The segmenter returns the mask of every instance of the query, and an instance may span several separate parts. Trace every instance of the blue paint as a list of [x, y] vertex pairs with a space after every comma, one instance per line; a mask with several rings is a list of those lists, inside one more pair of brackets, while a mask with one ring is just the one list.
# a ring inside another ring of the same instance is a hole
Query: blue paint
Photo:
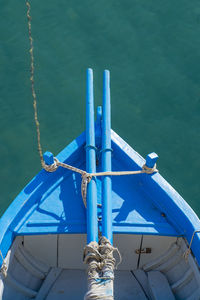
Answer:
[[[64, 176], [68, 176], [72, 173], [65, 169], [60, 168], [56, 173], [49, 173], [43, 170], [37, 174], [13, 201], [4, 214], [0, 219], [0, 248], [4, 257], [5, 257], [16, 235], [31, 234], [47, 234], [52, 232], [48, 226], [45, 231], [40, 227], [31, 231], [27, 230], [26, 223], [30, 218], [35, 216], [38, 217], [37, 212], [37, 208], [40, 208], [41, 200], [46, 191], [46, 197], [43, 203], [51, 199], [51, 193], [49, 189], [53, 185], [60, 189], [60, 185]], [[85, 132], [84, 132], [61, 152], [57, 157], [60, 161], [80, 167], [79, 165], [81, 157], [85, 157], [84, 144], [85, 146]], [[65, 199], [68, 194], [64, 191], [62, 198], [54, 199], [51, 206], [52, 208], [52, 215], [56, 217], [60, 201], [67, 204]], [[80, 201], [79, 209], [80, 213], [76, 212], [81, 220], [85, 220], [85, 211], [81, 196], [79, 195]], [[75, 228], [71, 225], [68, 232], [76, 232], [85, 233], [86, 229], [82, 225]], [[66, 232], [66, 227], [62, 228], [59, 225], [57, 228], [53, 228], [52, 233]], [[68, 208], [63, 204], [64, 210], [62, 209], [61, 215], [68, 212]], [[45, 211], [41, 211], [41, 215], [49, 218], [49, 214], [45, 215]], [[0, 266], [2, 262], [0, 256]], [[47, 196], [49, 192], [49, 197]]]
[[[62, 168], [58, 168], [57, 172], [49, 173], [43, 170], [36, 175], [11, 204], [0, 220], [0, 249], [5, 257], [16, 235], [62, 234], [81, 233], [87, 233], [87, 214], [81, 196], [81, 175]], [[113, 220], [112, 228], [107, 233], [113, 229], [113, 233], [171, 236], [184, 236], [190, 242], [193, 232], [200, 229], [200, 220], [194, 212], [184, 200], [164, 179], [158, 172], [152, 175], [142, 174], [135, 176], [120, 176], [112, 177], [111, 203], [112, 211], [108, 219], [105, 215], [104, 220]], [[101, 114], [97, 115], [97, 121], [95, 126], [96, 138], [93, 130], [88, 133], [83, 133], [57, 155], [58, 160], [86, 170], [86, 162], [85, 151], [87, 153], [90, 163], [87, 167], [89, 171], [95, 170], [95, 146], [100, 146], [102, 137], [101, 120]], [[111, 129], [111, 144], [106, 145], [106, 138], [102, 143], [102, 149], [113, 149], [112, 158], [112, 171], [129, 170], [140, 170], [146, 161]], [[98, 198], [98, 203], [101, 203], [102, 184], [99, 176], [92, 185], [91, 200]], [[200, 233], [196, 233], [192, 245], [192, 250], [200, 266]], [[97, 206], [91, 201], [95, 213], [94, 224], [94, 228], [90, 228], [93, 239], [97, 240]], [[91, 119], [91, 125], [94, 130], [93, 111], [93, 100], [88, 111], [89, 116], [87, 119], [88, 127]], [[88, 69], [88, 98], [93, 99], [93, 91], [91, 87], [92, 77]], [[156, 155], [150, 154], [146, 162], [149, 167], [153, 166]], [[106, 155], [111, 151], [103, 151], [101, 157], [105, 160]], [[100, 229], [106, 225], [100, 222]], [[101, 164], [96, 169], [101, 172]], [[88, 146], [93, 146], [85, 149], [86, 141]], [[0, 264], [3, 262], [0, 257]], [[105, 163], [106, 167], [110, 165]], [[164, 218], [162, 213], [166, 214]], [[91, 157], [88, 153], [92, 153]], [[97, 190], [97, 194], [93, 191]]]
[[43, 154], [43, 158], [46, 164], [49, 165], [53, 164], [54, 162], [54, 157], [52, 153], [48, 151], [47, 151]]
[[[48, 173], [43, 170], [31, 181], [12, 203], [0, 220], [0, 246], [5, 256], [12, 243], [13, 239], [16, 235], [26, 235], [86, 233], [86, 211], [82, 200], [80, 187], [81, 183], [81, 179], [80, 175], [59, 167], [56, 173]], [[198, 218], [192, 210], [180, 196], [159, 174], [150, 175], [143, 174], [136, 176], [112, 177], [113, 232], [124, 234], [141, 234], [152, 235], [175, 236], [186, 235], [189, 242], [194, 229], [200, 228], [200, 222]], [[140, 170], [145, 162], [145, 160], [111, 129], [111, 135], [113, 152], [112, 161], [112, 169], [117, 171], [124, 170]], [[57, 157], [60, 161], [85, 169], [85, 151], [86, 135], [83, 133], [60, 153]], [[200, 245], [200, 238], [198, 233], [194, 239], [192, 246], [193, 251], [200, 262], [198, 253]], [[100, 178], [97, 178], [98, 195], [101, 199], [101, 183]], [[165, 213], [167, 218], [161, 217], [161, 212]], [[183, 215], [179, 220], [179, 214]], [[172, 191], [170, 194], [166, 191]]]
[[99, 157], [102, 141], [101, 142], [102, 132], [102, 108], [103, 107], [99, 106], [97, 108], [97, 115], [95, 125], [95, 139], [96, 145], [98, 149], [97, 154], [96, 152], [98, 160], [100, 159], [100, 155]]
[[[92, 69], [87, 69], [87, 77], [86, 100], [86, 171], [90, 173], [96, 172], [96, 160], [95, 139], [94, 115], [94, 106], [93, 83], [93, 73]], [[97, 194], [96, 183], [95, 178], [93, 178], [88, 185], [87, 192], [87, 243], [94, 241], [98, 242], [98, 233], [97, 210]]]
[[[103, 76], [103, 99], [102, 132], [102, 171], [106, 172], [107, 171], [111, 171], [112, 167], [111, 166], [111, 119], [110, 96], [110, 74], [108, 70], [105, 70]], [[102, 179], [102, 235], [106, 237], [112, 243], [113, 239], [112, 226], [112, 182], [110, 176], [103, 176]]]
[[151, 153], [146, 156], [146, 166], [150, 168], [153, 168], [156, 163], [158, 159], [158, 155], [154, 152]]
[[101, 126], [102, 116], [102, 106], [98, 106], [97, 109], [97, 118], [96, 123]]
[[[157, 207], [159, 207], [162, 212], [164, 212], [168, 221], [175, 229], [183, 234], [186, 238], [189, 244], [192, 237], [193, 232], [200, 229], [200, 221], [198, 217], [191, 208], [184, 200], [166, 181], [163, 177], [156, 173], [155, 175], [144, 178], [144, 187], [150, 198], [152, 202]], [[194, 238], [192, 245], [192, 250], [199, 264], [200, 264], [200, 254], [199, 250], [200, 246], [200, 235], [198, 232]]]

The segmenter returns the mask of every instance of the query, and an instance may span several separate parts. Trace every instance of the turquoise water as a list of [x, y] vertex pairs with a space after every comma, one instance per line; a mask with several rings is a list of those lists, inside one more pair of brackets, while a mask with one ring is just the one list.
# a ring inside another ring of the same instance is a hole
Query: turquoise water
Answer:
[[[36, 76], [35, 82], [38, 98], [39, 117], [41, 125], [42, 145], [44, 150], [49, 150], [56, 154], [85, 129], [85, 76], [87, 67], [94, 68], [95, 92], [95, 106], [102, 104], [102, 73], [105, 68], [111, 70], [112, 113], [112, 126], [115, 131], [143, 156], [153, 151], [159, 154], [158, 168], [160, 172], [186, 200], [200, 217], [199, 178], [200, 162], [199, 158], [200, 148], [200, 21], [200, 2], [196, 0], [191, 1], [185, 0], [168, 1], [152, 0], [93, 0], [45, 1], [33, 0], [32, 5], [32, 28], [34, 39], [35, 70]], [[0, 199], [0, 215], [4, 211], [24, 186], [41, 169], [37, 151], [29, 75], [29, 61], [26, 10], [25, 1], [10, 0], [1, 2], [0, 19], [0, 153], [1, 160], [0, 183], [1, 188]]]

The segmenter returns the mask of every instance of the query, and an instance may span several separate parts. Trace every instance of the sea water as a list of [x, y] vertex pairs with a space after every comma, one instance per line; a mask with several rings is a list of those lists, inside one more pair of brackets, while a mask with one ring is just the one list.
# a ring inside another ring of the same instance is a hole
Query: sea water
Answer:
[[[200, 162], [200, 121], [199, 117], [200, 107], [200, 1], [177, 0], [173, 1], [147, 0], [75, 0], [44, 1], [36, 0], [31, 1], [32, 31], [34, 42], [35, 72], [35, 86], [37, 94], [39, 118], [41, 129], [42, 146], [44, 151], [48, 150], [56, 154], [85, 129], [85, 90], [86, 68], [91, 67], [94, 71], [95, 97], [95, 106], [102, 104], [102, 74], [104, 69], [110, 69], [111, 75], [112, 128], [136, 150], [143, 156], [153, 151], [159, 155], [158, 168], [160, 172], [200, 216], [199, 178]], [[32, 101], [29, 77], [30, 63], [28, 34], [25, 1], [10, 0], [1, 2], [0, 17], [0, 184], [0, 213], [1, 215], [20, 191], [40, 169], [40, 163], [37, 151], [37, 143], [34, 123]]]

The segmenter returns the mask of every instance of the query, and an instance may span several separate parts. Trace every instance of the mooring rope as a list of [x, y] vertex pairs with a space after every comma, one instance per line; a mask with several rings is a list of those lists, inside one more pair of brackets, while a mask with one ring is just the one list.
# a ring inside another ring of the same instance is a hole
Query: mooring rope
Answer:
[[[88, 291], [85, 296], [84, 300], [97, 299], [113, 300], [113, 286], [115, 262], [113, 255], [114, 250], [118, 252], [121, 263], [121, 256], [117, 248], [114, 248], [105, 237], [100, 237], [99, 243], [93, 242], [86, 246], [84, 253], [84, 260], [88, 265]], [[65, 168], [74, 172], [78, 173], [82, 176], [81, 191], [82, 197], [85, 207], [87, 207], [86, 196], [87, 198], [87, 185], [94, 177], [101, 176], [114, 176], [133, 175], [145, 173], [150, 174], [157, 172], [156, 165], [152, 168], [148, 168], [145, 164], [141, 170], [133, 171], [127, 171], [111, 172], [113, 171], [106, 172], [90, 173], [70, 165], [61, 162], [56, 158], [54, 158], [54, 164], [48, 165], [44, 162], [41, 143], [40, 124], [38, 118], [37, 99], [34, 81], [34, 58], [33, 51], [34, 51], [32, 34], [30, 8], [31, 10], [30, 2], [27, 0], [26, 3], [27, 9], [28, 31], [30, 47], [29, 54], [30, 52], [30, 78], [33, 101], [34, 115], [34, 119], [36, 128], [37, 140], [37, 147], [42, 167], [48, 172], [54, 172], [60, 167]], [[6, 278], [7, 274], [7, 266], [0, 250], [0, 255], [3, 261], [1, 268], [1, 272]]]
[[56, 158], [54, 158], [54, 163], [50, 165], [45, 164], [43, 157], [43, 155], [41, 143], [40, 124], [38, 120], [37, 100], [35, 88], [34, 83], [34, 60], [33, 49], [34, 51], [32, 34], [30, 8], [31, 10], [30, 2], [26, 1], [27, 10], [28, 30], [29, 39], [30, 45], [30, 71], [31, 75], [30, 77], [32, 94], [33, 100], [34, 114], [34, 118], [36, 127], [37, 139], [38, 152], [40, 157], [41, 164], [44, 169], [49, 172], [53, 172], [56, 171], [59, 166], [70, 170], [80, 174], [82, 175], [82, 194], [83, 198], [85, 198], [87, 189], [87, 183], [89, 183], [92, 178], [98, 176], [112, 176], [133, 175], [140, 174], [144, 173], [151, 174], [159, 171], [156, 169], [156, 165], [152, 168], [148, 168], [145, 164], [142, 169], [143, 170], [133, 171], [108, 172], [88, 173], [85, 171], [72, 166], [61, 162]]
[[62, 167], [78, 173], [82, 175], [83, 178], [89, 180], [89, 181], [95, 176], [111, 176], [132, 175], [144, 173], [151, 174], [155, 172], [157, 172], [156, 165], [152, 168], [148, 168], [145, 164], [142, 170], [134, 171], [130, 171], [110, 172], [88, 173], [87, 172], [67, 164], [59, 162], [58, 159], [54, 158], [54, 162], [52, 165], [48, 165], [44, 162], [40, 135], [41, 137], [40, 130], [40, 124], [38, 119], [37, 100], [35, 88], [34, 83], [34, 60], [33, 49], [34, 51], [32, 34], [31, 21], [30, 8], [31, 10], [30, 2], [26, 0], [27, 11], [28, 27], [28, 31], [30, 46], [30, 69], [31, 77], [30, 75], [31, 86], [33, 101], [34, 113], [34, 117], [36, 128], [37, 138], [38, 150], [42, 167], [47, 171], [50, 172], [54, 172], [60, 166]]
[[80, 174], [82, 175], [81, 191], [82, 197], [85, 207], [87, 207], [86, 199], [87, 195], [87, 185], [91, 180], [93, 177], [104, 176], [118, 176], [133, 175], [144, 174], [144, 173], [148, 174], [152, 174], [158, 171], [155, 164], [153, 168], [148, 167], [144, 164], [141, 170], [133, 171], [109, 171], [105, 172], [89, 173], [83, 170], [70, 165], [65, 163], [60, 162], [57, 158], [54, 157], [54, 163], [50, 165], [45, 164], [44, 160], [43, 163], [43, 168], [48, 172], [52, 172], [57, 171], [58, 167], [62, 167]]
[[54, 159], [54, 163], [50, 165], [45, 164], [45, 162], [43, 163], [43, 167], [46, 171], [51, 172], [52, 172], [56, 171], [59, 166], [70, 170], [80, 174], [84, 177], [85, 176], [91, 180], [93, 178], [91, 177], [102, 176], [115, 176], [132, 175], [143, 174], [141, 173], [151, 174], [159, 171], [158, 170], [157, 171], [156, 164], [151, 168], [148, 167], [144, 164], [141, 170], [133, 171], [109, 171], [105, 172], [89, 173], [83, 170], [70, 165], [65, 163], [60, 162], [55, 156]]
[[31, 21], [30, 8], [31, 10], [30, 2], [28, 1], [26, 1], [27, 11], [28, 29], [29, 40], [30, 46], [30, 51], [29, 49], [30, 57], [30, 78], [32, 94], [33, 99], [34, 117], [36, 129], [37, 137], [37, 142], [38, 152], [39, 154], [42, 167], [44, 166], [43, 154], [42, 149], [40, 135], [40, 124], [38, 120], [37, 102], [37, 98], [35, 89], [34, 80], [34, 60], [33, 49], [34, 51], [32, 33]]

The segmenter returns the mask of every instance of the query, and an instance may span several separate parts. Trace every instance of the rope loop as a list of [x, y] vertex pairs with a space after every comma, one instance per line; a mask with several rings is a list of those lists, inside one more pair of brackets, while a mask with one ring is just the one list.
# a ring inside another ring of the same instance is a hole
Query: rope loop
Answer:
[[86, 173], [82, 174], [81, 190], [81, 193], [84, 205], [85, 205], [85, 208], [87, 208], [87, 200], [86, 202], [87, 196], [87, 186], [90, 181], [91, 181], [92, 177], [89, 173], [85, 172]]
[[86, 179], [87, 177], [87, 182], [89, 183], [93, 177], [100, 176], [114, 176], [131, 175], [135, 175], [144, 173], [148, 174], [152, 174], [158, 171], [156, 167], [156, 163], [152, 168], [147, 167], [144, 163], [142, 170], [132, 171], [109, 171], [105, 172], [89, 173], [83, 170], [59, 161], [55, 156], [54, 158], [54, 163], [50, 165], [45, 164], [44, 160], [42, 163], [43, 168], [47, 171], [50, 172], [52, 172], [56, 171], [59, 166], [70, 170], [75, 172], [81, 174], [83, 179]]
[[42, 167], [48, 172], [53, 172], [57, 170], [59, 161], [58, 160], [58, 159], [54, 157], [54, 163], [50, 165], [45, 164], [44, 160], [42, 163]]
[[[112, 246], [108, 239], [106, 237], [102, 236], [101, 236], [99, 241], [99, 245], [100, 253], [102, 254], [102, 258], [104, 261], [110, 259], [111, 265], [112, 263], [114, 267], [114, 265], [116, 260], [113, 257], [113, 253], [116, 252], [118, 253], [119, 258], [119, 262], [116, 264], [115, 269], [117, 269], [118, 265], [121, 264], [122, 260], [121, 254], [120, 253], [118, 249], [118, 248]], [[108, 260], [106, 263], [107, 264]]]
[[159, 171], [157, 169], [156, 167], [156, 163], [153, 167], [154, 168], [150, 168], [145, 165], [147, 164], [144, 164], [142, 168], [144, 171], [144, 173], [148, 174], [152, 174]]
[[156, 163], [153, 168], [150, 168], [145, 165], [143, 165], [142, 170], [132, 171], [109, 171], [105, 172], [89, 173], [83, 170], [59, 161], [55, 156], [54, 158], [54, 163], [50, 165], [45, 164], [44, 160], [42, 160], [42, 167], [48, 172], [53, 172], [57, 170], [59, 166], [67, 169], [77, 173], [81, 174], [82, 178], [81, 187], [81, 195], [86, 209], [87, 207], [86, 199], [87, 197], [87, 186], [90, 181], [91, 181], [93, 177], [100, 176], [113, 176], [132, 175], [142, 174], [144, 173], [148, 174], [152, 174], [159, 171], [156, 168]]
[[98, 250], [99, 246], [97, 242], [91, 242], [91, 243], [85, 246], [83, 255], [83, 259], [84, 263], [88, 264], [90, 259], [94, 259], [99, 262], [101, 259], [102, 258], [101, 255]]

